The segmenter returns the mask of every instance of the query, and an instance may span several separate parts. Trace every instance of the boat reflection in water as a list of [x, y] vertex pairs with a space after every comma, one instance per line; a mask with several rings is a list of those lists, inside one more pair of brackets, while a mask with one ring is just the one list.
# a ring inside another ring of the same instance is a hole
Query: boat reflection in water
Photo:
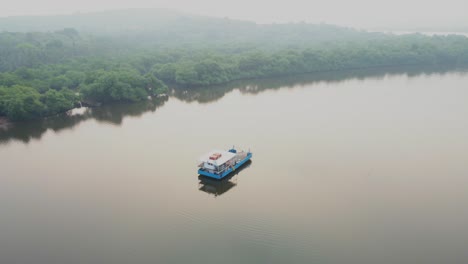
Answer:
[[252, 161], [250, 160], [243, 165], [238, 169], [222, 179], [218, 180], [204, 176], [200, 175], [198, 178], [199, 182], [198, 186], [199, 190], [215, 196], [216, 197], [221, 195], [227, 192], [237, 185], [237, 175], [245, 169], [251, 165]]

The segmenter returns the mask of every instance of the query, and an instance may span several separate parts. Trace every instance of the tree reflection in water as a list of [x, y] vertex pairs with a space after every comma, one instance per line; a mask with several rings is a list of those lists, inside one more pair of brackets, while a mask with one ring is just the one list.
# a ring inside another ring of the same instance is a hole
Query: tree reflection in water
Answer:
[[[170, 96], [186, 102], [210, 103], [218, 100], [228, 93], [236, 89], [245, 94], [257, 94], [267, 90], [281, 89], [285, 89], [297, 86], [312, 85], [319, 83], [338, 83], [349, 80], [356, 79], [360, 80], [367, 79], [382, 79], [388, 76], [397, 75], [405, 75], [410, 78], [430, 74], [442, 74], [464, 69], [451, 68], [414, 66], [412, 67], [385, 67], [379, 68], [315, 73], [262, 79], [236, 81], [223, 85], [204, 87], [174, 87], [171, 92]], [[153, 112], [164, 104], [169, 98], [165, 97], [138, 103], [126, 104], [125, 103], [106, 105], [101, 107], [89, 108], [76, 115], [69, 113], [59, 115], [38, 120], [29, 121], [0, 126], [0, 145], [5, 144], [13, 140], [18, 140], [27, 143], [33, 139], [40, 139], [43, 134], [50, 130], [57, 132], [67, 129], [71, 129], [83, 121], [92, 119], [109, 124], [120, 125], [125, 117], [130, 116], [136, 117], [141, 115], [146, 112]]]
[[134, 117], [138, 117], [147, 112], [153, 112], [164, 104], [169, 99], [165, 97], [138, 103], [128, 104], [121, 103], [92, 108], [84, 108], [78, 109], [79, 114], [75, 114], [73, 110], [63, 114], [37, 120], [14, 123], [0, 130], [0, 144], [5, 144], [13, 140], [19, 140], [25, 143], [29, 142], [33, 139], [40, 139], [44, 133], [50, 130], [57, 132], [67, 129], [71, 129], [80, 123], [84, 121], [93, 119], [99, 122], [116, 125], [120, 125], [125, 117], [131, 116]]

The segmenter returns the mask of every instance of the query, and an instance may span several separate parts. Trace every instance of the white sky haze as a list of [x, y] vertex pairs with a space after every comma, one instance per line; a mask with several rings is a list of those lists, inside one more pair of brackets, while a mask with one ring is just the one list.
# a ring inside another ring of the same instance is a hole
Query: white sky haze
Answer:
[[183, 11], [189, 13], [249, 20], [261, 23], [305, 21], [315, 23], [325, 22], [326, 23], [365, 28], [384, 27], [468, 27], [468, 0], [425, 1], [421, 0], [373, 0], [355, 0], [351, 1], [335, 0], [318, 1], [308, 0], [269, 1], [265, 0], [148, 0], [134, 0], [130, 1], [116, 0], [76, 0], [72, 1], [66, 0], [18, 0], [12, 1], [2, 0], [0, 16], [34, 15], [65, 14], [80, 12], [99, 11], [113, 9], [140, 8], [165, 8]]

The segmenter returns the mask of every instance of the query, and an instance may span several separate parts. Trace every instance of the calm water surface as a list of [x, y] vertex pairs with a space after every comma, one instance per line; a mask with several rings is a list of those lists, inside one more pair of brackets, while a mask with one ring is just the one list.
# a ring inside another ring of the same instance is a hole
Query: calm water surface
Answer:
[[[0, 264], [109, 263], [344, 263], [468, 263], [468, 72], [461, 70], [446, 71], [432, 70], [424, 72], [400, 70], [383, 70], [379, 72], [345, 72], [236, 83], [221, 87], [174, 91], [170, 98], [134, 105], [119, 105], [76, 111], [71, 115], [17, 125], [0, 130]], [[253, 161], [226, 182], [201, 181], [196, 173], [196, 159], [211, 148], [227, 148], [233, 145], [254, 151]]]

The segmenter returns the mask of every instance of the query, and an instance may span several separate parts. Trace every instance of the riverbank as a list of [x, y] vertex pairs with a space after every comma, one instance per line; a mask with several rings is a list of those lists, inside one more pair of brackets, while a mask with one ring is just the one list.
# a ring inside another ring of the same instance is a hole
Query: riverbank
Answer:
[[256, 45], [247, 48], [232, 52], [213, 47], [209, 48], [193, 47], [177, 50], [149, 50], [145, 49], [114, 57], [97, 57], [92, 60], [86, 57], [58, 64], [38, 65], [30, 68], [0, 73], [0, 115], [6, 116], [11, 120], [26, 120], [59, 113], [71, 108], [79, 101], [107, 104], [113, 102], [137, 102], [166, 93], [168, 89], [167, 85], [191, 88], [225, 84], [233, 81], [294, 75], [299, 74], [388, 67], [405, 67], [409, 65], [455, 67], [468, 64], [468, 37], [429, 37], [410, 35], [408, 36], [386, 36], [371, 41], [365, 39], [356, 43], [338, 42], [328, 46], [280, 47], [273, 49], [261, 49]]
[[[439, 68], [429, 67], [409, 67], [405, 68], [399, 67], [369, 70], [339, 71], [300, 75], [291, 75], [287, 77], [263, 78], [252, 80], [237, 81], [225, 85], [215, 86], [208, 86], [189, 89], [171, 89], [169, 96], [155, 98], [135, 103], [124, 103], [120, 102], [108, 103], [99, 107], [89, 107], [76, 108], [65, 113], [38, 119], [11, 123], [6, 129], [0, 131], [0, 144], [16, 139], [26, 142], [33, 138], [38, 139], [47, 131], [51, 129], [56, 132], [73, 128], [80, 123], [90, 120], [120, 126], [126, 118], [137, 118], [156, 111], [167, 103], [174, 102], [191, 104], [195, 105], [215, 103], [229, 93], [241, 93], [243, 98], [256, 96], [268, 91], [286, 89], [290, 87], [315, 87], [325, 84], [332, 89], [343, 84], [354, 80], [367, 81], [383, 80], [388, 78], [397, 79], [417, 80], [426, 76], [445, 78], [444, 76], [457, 75], [466, 76], [468, 69], [462, 68]], [[359, 88], [354, 91], [359, 92]]]
[[[205, 90], [213, 96], [204, 96], [210, 98], [222, 94], [226, 87], [239, 87], [242, 83], [259, 82], [266, 80], [279, 79], [283, 80], [287, 79], [292, 81], [299, 76], [314, 76], [319, 79], [326, 75], [326, 78], [344, 76], [348, 78], [353, 75], [365, 76], [372, 72], [376, 72], [379, 74], [406, 73], [410, 74], [428, 72], [442, 72], [450, 70], [467, 69], [467, 65], [437, 65], [415, 64], [401, 64], [399, 65], [379, 65], [364, 67], [357, 67], [333, 70], [327, 70], [308, 72], [287, 73], [278, 75], [268, 76], [248, 77], [231, 80], [219, 84], [199, 85], [182, 85], [173, 83], [167, 84], [171, 88], [167, 88], [173, 92], [178, 90], [188, 92], [193, 91], [197, 93], [201, 90]], [[3, 116], [0, 122], [0, 126], [6, 127], [10, 124], [18, 122], [27, 122], [31, 120], [36, 120], [50, 117], [65, 113], [81, 107], [90, 108], [97, 108], [116, 104], [130, 104], [155, 99], [168, 97], [168, 93], [164, 93], [154, 96], [149, 96], [136, 101], [104, 101], [100, 102], [95, 100], [83, 100], [75, 102], [73, 108], [66, 108], [61, 111], [46, 115], [41, 115], [34, 118], [16, 120]], [[181, 96], [186, 98], [186, 95]]]

